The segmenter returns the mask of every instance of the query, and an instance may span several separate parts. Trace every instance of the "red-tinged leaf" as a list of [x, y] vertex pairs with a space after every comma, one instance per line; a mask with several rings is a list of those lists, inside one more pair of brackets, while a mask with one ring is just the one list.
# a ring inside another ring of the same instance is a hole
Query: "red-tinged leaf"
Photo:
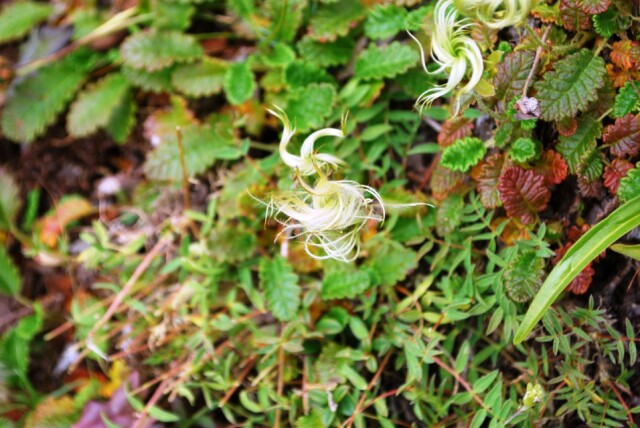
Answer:
[[496, 96], [500, 99], [510, 100], [515, 96], [521, 96], [523, 88], [534, 62], [535, 53], [527, 51], [516, 51], [506, 55], [503, 61], [498, 65], [496, 74], [494, 78], [494, 84], [496, 92]]
[[430, 184], [433, 196], [438, 200], [442, 200], [446, 198], [448, 194], [454, 191], [460, 191], [466, 188], [465, 177], [466, 179], [466, 174], [459, 171], [453, 171], [438, 164], [434, 170], [430, 180]]
[[559, 153], [552, 150], [546, 150], [541, 156], [533, 167], [533, 170], [544, 177], [545, 183], [547, 186], [556, 185], [562, 182], [566, 178], [568, 171], [568, 167], [566, 162]]
[[559, 134], [563, 136], [568, 137], [572, 135], [576, 132], [578, 124], [577, 118], [573, 116], [569, 116], [561, 120], [556, 121], [556, 127]]
[[592, 281], [595, 272], [593, 268], [591, 262], [571, 281], [565, 290], [575, 294], [580, 295], [585, 294], [588, 290]]
[[630, 81], [636, 81], [640, 80], [640, 71], [636, 70], [626, 70], [617, 68], [612, 64], [606, 64], [607, 74], [612, 84], [615, 88], [619, 88], [623, 86]]
[[437, 138], [438, 144], [442, 147], [446, 147], [452, 145], [456, 140], [470, 136], [474, 128], [473, 122], [463, 117], [454, 117], [444, 122]]
[[605, 12], [609, 7], [611, 3], [611, 0], [577, 0], [577, 3], [582, 11], [587, 14], [592, 15], [599, 14]]
[[581, 9], [576, 0], [561, 0], [559, 8], [561, 17], [565, 28], [571, 31], [590, 29], [592, 22], [591, 17]]
[[476, 185], [482, 205], [489, 209], [493, 209], [502, 205], [498, 188], [498, 184], [504, 163], [504, 156], [498, 153], [491, 156], [474, 168], [471, 173], [472, 178], [476, 181]]
[[640, 65], [640, 42], [629, 40], [624, 40], [613, 43], [610, 55], [611, 61], [618, 67], [625, 70], [637, 69]]
[[525, 170], [518, 166], [510, 166], [504, 169], [499, 179], [498, 187], [500, 194], [500, 198], [507, 212], [510, 217], [517, 218], [524, 224], [529, 224], [534, 222], [536, 218], [535, 214], [545, 209], [550, 198], [551, 193], [545, 185], [545, 179], [543, 175], [539, 174], [532, 170]]
[[39, 231], [39, 237], [41, 241], [50, 247], [56, 246], [59, 237], [70, 223], [88, 215], [93, 214], [95, 210], [89, 201], [80, 197], [68, 197], [58, 203], [54, 209], [39, 221], [37, 228]]
[[581, 195], [586, 198], [602, 199], [604, 189], [601, 181], [596, 179], [591, 181], [586, 178], [582, 176], [578, 176], [578, 188]]
[[608, 145], [612, 155], [619, 157], [627, 156], [632, 157], [637, 155], [639, 151], [640, 141], [640, 122], [637, 116], [628, 113], [626, 116], [616, 119], [615, 123], [606, 127], [603, 136], [603, 142]]
[[634, 165], [630, 162], [624, 159], [614, 159], [612, 163], [606, 166], [603, 176], [604, 180], [604, 184], [609, 190], [613, 195], [617, 194], [618, 187], [621, 179], [626, 176], [628, 171], [634, 168]]

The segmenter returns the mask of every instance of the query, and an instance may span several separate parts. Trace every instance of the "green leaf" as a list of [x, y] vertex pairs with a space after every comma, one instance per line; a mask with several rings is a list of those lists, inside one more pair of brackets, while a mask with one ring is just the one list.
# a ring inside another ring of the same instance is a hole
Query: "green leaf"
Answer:
[[166, 423], [176, 422], [180, 420], [180, 417], [156, 406], [153, 406], [147, 410], [150, 417], [158, 421]]
[[166, 68], [158, 71], [150, 72], [143, 69], [136, 69], [126, 65], [124, 65], [121, 70], [122, 74], [128, 79], [131, 84], [147, 91], [159, 93], [162, 92], [169, 92], [172, 88], [172, 68]]
[[158, 29], [167, 30], [173, 30], [184, 31], [190, 26], [192, 17], [195, 12], [194, 6], [189, 4], [176, 2], [169, 0], [156, 0], [151, 2], [151, 9], [154, 15], [153, 26]]
[[540, 102], [541, 117], [546, 121], [560, 120], [566, 117], [575, 115], [578, 111], [586, 109], [590, 103], [597, 99], [597, 90], [604, 86], [606, 74], [604, 60], [585, 48], [576, 53], [556, 62], [554, 70], [544, 74], [544, 81], [537, 82], [536, 87], [538, 91], [537, 97]]
[[0, 230], [10, 231], [12, 228], [13, 221], [21, 205], [21, 199], [19, 195], [20, 190], [14, 178], [4, 169], [0, 169]]
[[21, 278], [17, 268], [10, 258], [9, 255], [4, 247], [0, 245], [0, 293], [9, 296], [17, 296], [21, 290]]
[[465, 172], [482, 160], [487, 150], [482, 140], [474, 137], [466, 137], [457, 140], [451, 145], [443, 149], [441, 161], [441, 165], [451, 170]]
[[621, 179], [618, 189], [618, 196], [621, 201], [629, 201], [635, 198], [640, 195], [640, 163], [638, 163], [634, 169], [629, 170], [626, 176]]
[[415, 269], [417, 265], [416, 254], [411, 250], [394, 241], [387, 241], [380, 247], [376, 249], [367, 261], [366, 265], [371, 267], [375, 273], [379, 276], [380, 284], [384, 286], [392, 286], [405, 278], [410, 270]]
[[501, 63], [497, 64], [497, 72], [494, 78], [494, 84], [497, 97], [504, 100], [510, 100], [515, 96], [520, 96], [534, 62], [535, 55], [531, 52], [525, 50], [512, 52], [506, 55]]
[[354, 298], [366, 290], [370, 287], [370, 276], [366, 271], [360, 270], [359, 271], [347, 273], [341, 272], [330, 273], [325, 276], [322, 283], [322, 297], [324, 300], [348, 298]]
[[106, 130], [117, 143], [122, 144], [126, 141], [135, 124], [137, 105], [132, 95], [131, 91], [127, 91], [123, 99], [113, 112], [109, 121], [106, 126]]
[[206, 57], [200, 62], [196, 63], [180, 65], [172, 72], [172, 83], [175, 88], [186, 95], [196, 97], [207, 96], [218, 93], [221, 91], [229, 65], [226, 61], [215, 58], [210, 58]]
[[588, 231], [575, 243], [569, 249], [562, 259], [554, 268], [544, 282], [529, 308], [521, 324], [515, 334], [514, 341], [516, 345], [524, 341], [547, 310], [567, 286], [582, 270], [608, 247], [631, 230], [640, 224], [640, 197], [636, 197], [620, 207]]
[[47, 67], [41, 69], [20, 83], [13, 94], [8, 96], [2, 115], [2, 130], [7, 137], [17, 142], [30, 143], [37, 137], [43, 134], [47, 126], [53, 123], [56, 119], [57, 115], [63, 111], [67, 104], [74, 96], [87, 77], [87, 73], [93, 64], [93, 60], [80, 52], [78, 55], [72, 55]]
[[394, 42], [385, 47], [380, 47], [374, 44], [370, 44], [367, 50], [363, 51], [356, 61], [355, 66], [355, 76], [364, 80], [380, 79], [393, 77], [406, 71], [414, 65], [419, 59], [419, 54], [411, 48], [398, 42]]
[[[186, 167], [190, 176], [200, 174], [212, 166], [217, 159], [235, 159], [240, 157], [243, 153], [239, 146], [229, 122], [224, 121], [218, 124], [191, 125], [182, 129], [183, 144]], [[182, 169], [176, 135], [169, 135], [165, 141], [152, 151], [148, 152], [146, 161], [144, 165], [144, 172], [150, 178], [157, 180], [180, 180], [182, 176]]]
[[326, 426], [323, 422], [321, 415], [314, 410], [310, 415], [306, 416], [302, 416], [297, 419], [295, 423], [295, 428], [323, 428]]
[[326, 83], [320, 84], [312, 84], [294, 91], [290, 91], [288, 95], [287, 106], [287, 113], [290, 119], [299, 132], [305, 132], [311, 129], [322, 127], [325, 119], [329, 116], [332, 111], [336, 96], [336, 92], [334, 86]]
[[611, 246], [611, 250], [629, 257], [640, 261], [640, 244], [631, 245], [619, 244], [615, 244]]
[[510, 157], [514, 160], [519, 163], [525, 163], [537, 159], [540, 155], [541, 149], [541, 145], [537, 144], [532, 139], [523, 137], [519, 138], [511, 144], [511, 148], [509, 152]]
[[535, 250], [521, 250], [514, 258], [504, 271], [503, 282], [508, 295], [513, 301], [520, 302], [524, 302], [528, 301], [533, 297], [540, 287], [545, 273], [544, 266], [544, 260], [536, 254]]
[[620, 90], [615, 99], [612, 115], [617, 118], [620, 118], [634, 111], [640, 110], [640, 84], [636, 83], [634, 89], [634, 82], [629, 81]]
[[617, 13], [613, 8], [609, 8], [606, 12], [592, 16], [592, 19], [594, 26], [595, 31], [601, 36], [605, 38], [611, 38], [619, 28], [617, 21]]
[[75, 137], [82, 137], [90, 134], [94, 132], [99, 128], [107, 125], [114, 113], [125, 100], [129, 87], [127, 79], [121, 73], [111, 73], [97, 82], [91, 85], [80, 94], [77, 99], [71, 106], [67, 119], [67, 128], [69, 133]]
[[451, 194], [439, 204], [436, 209], [436, 230], [439, 235], [444, 237], [453, 232], [461, 223], [464, 206], [464, 200], [462, 196], [458, 194]]
[[355, 41], [349, 37], [339, 38], [332, 42], [322, 42], [316, 41], [307, 36], [302, 39], [297, 45], [298, 51], [304, 60], [322, 67], [327, 67], [346, 64], [351, 59], [355, 46]]
[[128, 37], [121, 46], [121, 55], [126, 65], [136, 69], [143, 69], [150, 72], [157, 71], [170, 66], [175, 63], [182, 63], [194, 61], [202, 56], [203, 52], [202, 48], [194, 37], [175, 31], [164, 31], [148, 30], [150, 31], [138, 32]]
[[368, 14], [364, 27], [365, 33], [370, 39], [377, 40], [381, 40], [395, 36], [398, 32], [405, 29], [405, 21], [408, 15], [407, 10], [393, 3], [383, 5], [376, 5]]
[[225, 75], [223, 85], [227, 98], [231, 104], [238, 105], [248, 100], [253, 94], [256, 88], [255, 78], [250, 68], [248, 61], [233, 63], [228, 69]]
[[53, 7], [49, 4], [27, 1], [8, 3], [0, 13], [0, 44], [21, 38], [27, 34], [31, 28], [48, 17], [53, 11]]
[[272, 259], [262, 258], [260, 264], [259, 273], [260, 283], [266, 294], [267, 304], [268, 308], [277, 319], [281, 321], [287, 321], [293, 319], [299, 307], [301, 290], [298, 284], [298, 276], [294, 274], [291, 266], [287, 260], [280, 256], [276, 256]]
[[584, 116], [578, 119], [578, 126], [576, 132], [572, 135], [568, 137], [561, 136], [556, 149], [563, 157], [567, 163], [570, 173], [577, 174], [581, 172], [587, 164], [585, 162], [593, 152], [597, 150], [596, 139], [601, 136], [601, 124], [590, 116]]
[[333, 4], [319, 6], [317, 12], [312, 16], [309, 24], [310, 32], [310, 37], [316, 40], [329, 41], [333, 41], [338, 37], [347, 35], [352, 25], [363, 18], [366, 12], [365, 8], [359, 0], [341, 0]]
[[325, 69], [313, 64], [302, 61], [294, 61], [285, 68], [285, 80], [290, 88], [294, 89], [303, 87], [313, 83], [331, 83], [335, 81]]

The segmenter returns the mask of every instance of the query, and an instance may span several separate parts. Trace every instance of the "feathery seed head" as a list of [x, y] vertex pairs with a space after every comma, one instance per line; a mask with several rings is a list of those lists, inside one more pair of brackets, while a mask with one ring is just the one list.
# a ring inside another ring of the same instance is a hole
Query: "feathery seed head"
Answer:
[[453, 4], [460, 13], [464, 15], [476, 18], [489, 28], [498, 29], [520, 24], [529, 14], [533, 6], [533, 0], [453, 0]]

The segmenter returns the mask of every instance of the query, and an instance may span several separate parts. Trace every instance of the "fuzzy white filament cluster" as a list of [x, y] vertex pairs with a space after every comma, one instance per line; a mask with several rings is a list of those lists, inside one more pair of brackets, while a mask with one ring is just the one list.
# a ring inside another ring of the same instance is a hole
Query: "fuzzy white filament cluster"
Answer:
[[[284, 123], [284, 129], [279, 148], [281, 158], [296, 174], [301, 189], [273, 194], [267, 204], [267, 216], [272, 217], [285, 227], [278, 236], [284, 233], [287, 238], [302, 238], [306, 252], [315, 259], [333, 259], [348, 262], [358, 257], [360, 248], [360, 233], [370, 219], [381, 223], [386, 217], [382, 199], [377, 191], [371, 187], [347, 180], [330, 180], [329, 172], [344, 164], [342, 160], [332, 155], [314, 152], [314, 142], [322, 136], [344, 137], [343, 133], [340, 129], [328, 128], [317, 131], [308, 136], [303, 143], [299, 156], [288, 152], [287, 146], [295, 132], [284, 111], [269, 111]], [[303, 177], [316, 177], [306, 181]]]
[[498, 29], [521, 22], [530, 12], [532, 5], [531, 0], [439, 0], [434, 11], [434, 26], [431, 43], [431, 57], [438, 64], [438, 68], [431, 72], [427, 69], [424, 51], [418, 40], [413, 35], [408, 33], [418, 44], [420, 48], [422, 65], [428, 74], [436, 74], [444, 72], [448, 74], [448, 79], [446, 84], [430, 88], [419, 96], [415, 104], [422, 109], [429, 107], [432, 102], [459, 87], [469, 71], [470, 76], [466, 84], [456, 92], [454, 106], [454, 114], [458, 113], [460, 106], [460, 96], [472, 91], [481, 79], [484, 69], [482, 53], [477, 43], [471, 38], [470, 33], [474, 23], [467, 17], [460, 15], [464, 14], [478, 19], [488, 27]]

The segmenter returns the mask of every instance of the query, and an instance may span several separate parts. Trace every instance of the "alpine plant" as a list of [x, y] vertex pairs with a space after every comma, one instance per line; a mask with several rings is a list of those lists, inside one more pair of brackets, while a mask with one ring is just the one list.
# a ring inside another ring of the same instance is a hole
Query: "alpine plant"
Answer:
[[[316, 259], [333, 259], [348, 262], [358, 257], [360, 249], [360, 234], [369, 221], [384, 222], [385, 211], [382, 199], [378, 192], [372, 187], [348, 180], [331, 180], [328, 175], [340, 166], [345, 165], [343, 161], [335, 156], [314, 151], [314, 142], [322, 136], [344, 137], [342, 130], [327, 128], [314, 132], [304, 140], [299, 156], [289, 153], [287, 146], [295, 132], [284, 111], [268, 111], [283, 121], [284, 129], [279, 148], [280, 155], [284, 163], [293, 170], [301, 189], [274, 193], [265, 204], [267, 208], [267, 216], [273, 218], [284, 227], [276, 239], [283, 234], [287, 239], [302, 238], [307, 254]], [[305, 178], [315, 176], [313, 182]]]

